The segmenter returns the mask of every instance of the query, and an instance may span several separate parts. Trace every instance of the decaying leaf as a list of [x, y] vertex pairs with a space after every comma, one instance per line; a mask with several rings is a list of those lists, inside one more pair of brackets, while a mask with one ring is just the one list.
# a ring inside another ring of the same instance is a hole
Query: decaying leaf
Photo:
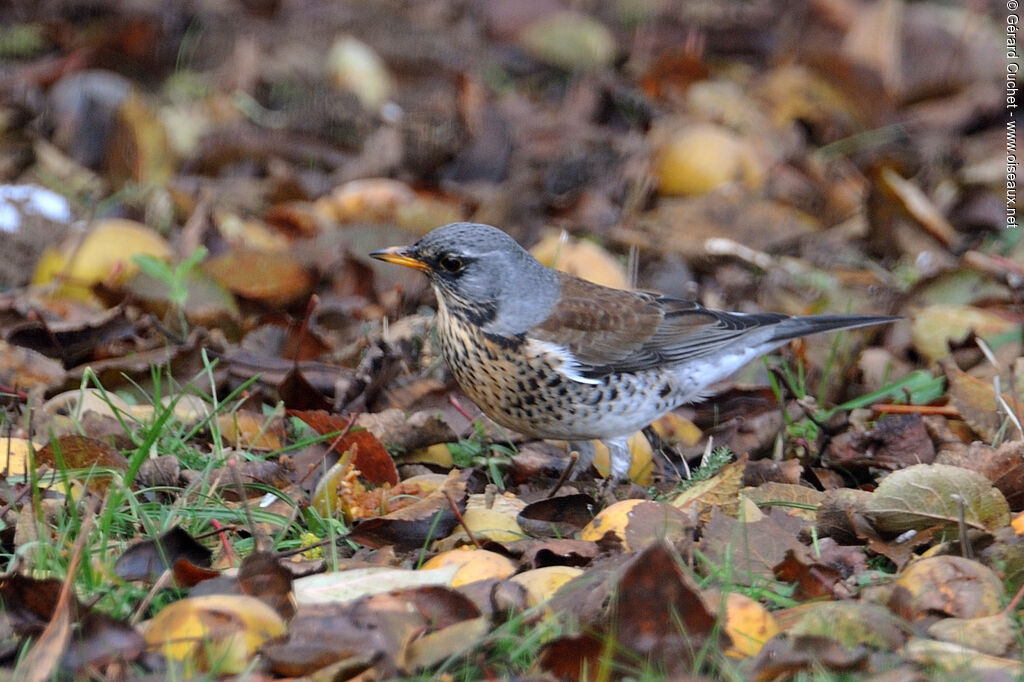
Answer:
[[564, 537], [569, 536], [585, 527], [593, 518], [593, 510], [597, 502], [588, 495], [575, 494], [543, 499], [526, 505], [517, 517], [518, 525], [534, 537]]
[[207, 567], [211, 565], [212, 552], [198, 542], [178, 525], [161, 534], [157, 539], [144, 540], [132, 546], [119, 557], [115, 565], [116, 574], [124, 580], [141, 580], [154, 581], [180, 559], [185, 559], [198, 566]]
[[453, 505], [462, 511], [465, 505], [467, 481], [472, 472], [468, 470], [452, 470], [444, 486], [416, 502], [397, 511], [380, 517], [369, 519], [359, 524], [348, 536], [352, 541], [372, 547], [378, 547], [391, 544], [401, 551], [423, 547], [428, 542], [448, 535], [458, 523]]
[[929, 464], [935, 459], [935, 447], [926, 430], [921, 416], [917, 414], [903, 415], [889, 415], [879, 420], [872, 429], [863, 432], [852, 430], [838, 436], [830, 441], [825, 459], [829, 465], [847, 471], [859, 471], [867, 469], [881, 469], [894, 471], [916, 464]]
[[596, 283], [616, 288], [629, 288], [628, 275], [617, 260], [608, 252], [592, 242], [575, 240], [565, 235], [551, 234], [536, 244], [530, 251], [533, 256], [546, 265], [561, 271], [570, 273]]
[[758, 486], [743, 488], [741, 495], [763, 509], [780, 508], [793, 515], [809, 520], [814, 519], [824, 496], [820, 491], [805, 486], [783, 483], [765, 482]]
[[512, 575], [516, 570], [516, 565], [503, 555], [483, 549], [475, 549], [468, 546], [464, 546], [457, 549], [452, 549], [441, 553], [424, 562], [422, 570], [431, 570], [452, 567], [456, 569], [450, 583], [452, 587], [457, 587], [480, 580], [497, 579], [503, 579]]
[[774, 510], [759, 520], [752, 522], [736, 520], [715, 509], [705, 527], [701, 540], [701, 550], [715, 565], [732, 565], [732, 579], [736, 584], [751, 585], [763, 579], [774, 579], [776, 567], [785, 557], [788, 550], [802, 551], [804, 546], [797, 540], [797, 534], [803, 522], [778, 510]]
[[342, 434], [341, 438], [330, 442], [332, 449], [340, 455], [355, 446], [352, 464], [368, 482], [375, 484], [387, 483], [393, 485], [398, 484], [398, 474], [392, 459], [376, 435], [366, 428], [352, 428], [354, 420], [347, 416], [330, 413], [324, 410], [289, 410], [289, 415], [300, 418], [320, 435]]
[[848, 671], [861, 669], [865, 664], [869, 651], [864, 647], [848, 649], [830, 637], [809, 635], [797, 636], [776, 637], [766, 644], [755, 659], [753, 665], [758, 679], [768, 680], [793, 675], [801, 671], [817, 670]]
[[725, 613], [725, 630], [732, 642], [732, 646], [726, 650], [727, 655], [739, 658], [744, 658], [756, 655], [767, 641], [779, 632], [778, 626], [771, 614], [764, 606], [747, 596], [737, 592], [731, 592], [725, 595], [724, 603]]
[[694, 522], [690, 516], [671, 505], [649, 501], [633, 499], [619, 502], [603, 510], [580, 532], [581, 540], [597, 542], [609, 534], [618, 539], [626, 551], [638, 550], [657, 540], [663, 540], [675, 544], [688, 542], [692, 536]]
[[[461, 650], [478, 638], [480, 612], [467, 597], [445, 587], [418, 587], [366, 596], [349, 603], [318, 604], [301, 608], [289, 629], [288, 636], [263, 647], [262, 652], [267, 658], [273, 671], [281, 675], [294, 676], [311, 673], [343, 660], [356, 671], [374, 667], [377, 678], [394, 678], [401, 672], [410, 673], [418, 666]], [[432, 638], [420, 645], [414, 645], [416, 639], [443, 632], [450, 627], [457, 627], [461, 638], [442, 637]], [[434, 651], [427, 646], [432, 643], [438, 646]]]
[[730, 516], [737, 516], [740, 506], [740, 491], [747, 458], [743, 457], [725, 466], [712, 478], [692, 485], [672, 500], [673, 506], [681, 509], [696, 508], [702, 520], [706, 522], [714, 510], [718, 510]]
[[881, 605], [848, 601], [810, 603], [797, 622], [786, 632], [798, 636], [815, 636], [828, 637], [851, 649], [864, 645], [876, 650], [889, 651], [897, 648], [905, 642], [912, 627]]
[[924, 529], [938, 524], [953, 527], [963, 520], [969, 527], [992, 530], [1009, 523], [1009, 509], [1005, 498], [984, 476], [968, 469], [938, 464], [919, 464], [893, 473], [885, 478], [865, 504], [865, 514], [880, 531], [897, 533], [913, 529]]
[[[668, 545], [656, 540], [632, 557], [608, 578], [612, 601], [602, 613], [589, 615], [588, 630], [584, 635], [565, 635], [546, 644], [539, 657], [541, 667], [563, 679], [596, 679], [603, 668], [618, 664], [630, 666], [637, 660], [643, 660], [655, 669], [677, 674], [690, 669], [693, 660], [705, 646], [726, 647], [730, 644], [729, 636], [717, 628], [717, 618], [697, 588], [684, 573]], [[600, 655], [606, 651], [601, 644], [612, 636], [618, 645], [609, 653], [614, 659], [601, 662]]]
[[239, 673], [249, 665], [251, 658], [263, 643], [286, 632], [285, 623], [273, 609], [254, 597], [237, 595], [212, 595], [182, 599], [163, 608], [148, 624], [143, 635], [150, 650], [159, 651], [170, 659], [184, 663], [187, 668], [196, 671], [215, 669], [225, 673]]
[[559, 589], [575, 578], [583, 574], [583, 570], [575, 567], [563, 566], [548, 566], [532, 569], [512, 576], [510, 580], [526, 589], [528, 606], [536, 606], [545, 602], [554, 596]]
[[[941, 363], [949, 385], [948, 393], [950, 402], [955, 406], [966, 423], [985, 440], [991, 442], [995, 440], [1007, 418], [995, 390], [995, 384], [972, 376], [961, 370], [952, 362]], [[1002, 398], [1006, 405], [1012, 405], [1015, 401], [1009, 392], [1002, 392]], [[1020, 389], [1020, 395], [1016, 400], [1024, 400], [1024, 389]]]
[[974, 618], [948, 618], [937, 621], [928, 627], [928, 634], [938, 640], [962, 645], [992, 656], [1005, 656], [1017, 639], [1017, 627], [1013, 620], [1005, 613], [999, 613], [989, 616]]
[[354, 601], [362, 597], [396, 590], [411, 589], [422, 586], [450, 586], [459, 566], [455, 563], [436, 568], [416, 570], [381, 567], [372, 567], [304, 577], [295, 581], [293, 585], [295, 597], [300, 607], [317, 604]]
[[896, 580], [888, 604], [890, 609], [909, 621], [932, 618], [939, 614], [962, 618], [975, 618], [991, 616], [1000, 610], [1004, 592], [1002, 582], [992, 570], [975, 561], [955, 556], [936, 556], [921, 559], [910, 564]]
[[1019, 329], [1020, 323], [987, 310], [972, 306], [945, 304], [933, 304], [917, 312], [912, 318], [912, 332], [915, 348], [930, 361], [937, 361], [949, 355], [949, 344], [962, 342], [972, 331], [981, 338], [988, 340], [1001, 334]]
[[313, 284], [312, 275], [287, 252], [272, 252], [252, 250], [236, 250], [208, 260], [203, 266], [215, 279], [237, 295], [273, 306], [285, 305], [296, 302], [309, 294]]
[[1003, 493], [1011, 510], [1024, 509], [1024, 442], [1018, 440], [1005, 442], [995, 448], [981, 442], [974, 442], [969, 444], [951, 443], [943, 446], [936, 459], [937, 463], [951, 465], [975, 471], [981, 474]]

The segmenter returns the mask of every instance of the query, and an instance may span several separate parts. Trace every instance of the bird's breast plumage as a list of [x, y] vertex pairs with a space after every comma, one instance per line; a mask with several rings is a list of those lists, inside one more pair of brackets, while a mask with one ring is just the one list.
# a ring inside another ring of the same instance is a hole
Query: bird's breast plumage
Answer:
[[642, 428], [679, 402], [682, 387], [674, 376], [653, 371], [621, 374], [612, 373], [596, 378], [582, 376], [573, 369], [578, 364], [566, 348], [525, 335], [500, 337], [486, 333], [442, 300], [438, 308], [438, 336], [441, 353], [460, 387], [486, 415], [501, 425], [531, 437], [579, 440], [620, 436]]

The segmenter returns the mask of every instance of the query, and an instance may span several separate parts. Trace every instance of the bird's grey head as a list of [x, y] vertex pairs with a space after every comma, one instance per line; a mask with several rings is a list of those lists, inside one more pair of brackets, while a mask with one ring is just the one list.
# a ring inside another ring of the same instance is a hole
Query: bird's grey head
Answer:
[[559, 286], [557, 275], [537, 261], [512, 238], [497, 228], [477, 223], [453, 223], [436, 229], [405, 250], [405, 255], [421, 263], [438, 295], [453, 314], [458, 308], [478, 316], [486, 331], [504, 335], [519, 334], [544, 320], [557, 299]]

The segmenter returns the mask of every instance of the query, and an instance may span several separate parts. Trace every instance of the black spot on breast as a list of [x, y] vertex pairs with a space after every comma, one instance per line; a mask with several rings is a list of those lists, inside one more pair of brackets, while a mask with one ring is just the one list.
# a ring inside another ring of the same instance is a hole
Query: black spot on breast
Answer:
[[516, 348], [522, 344], [523, 340], [523, 336], [508, 336], [484, 332], [482, 337], [504, 350], [511, 350]]
[[668, 398], [672, 391], [671, 387], [668, 383], [664, 383], [659, 392], [659, 396], [664, 399], [664, 398]]

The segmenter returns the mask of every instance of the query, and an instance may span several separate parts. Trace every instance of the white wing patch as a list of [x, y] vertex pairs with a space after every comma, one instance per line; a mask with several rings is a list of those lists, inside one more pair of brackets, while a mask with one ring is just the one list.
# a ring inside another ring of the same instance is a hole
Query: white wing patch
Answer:
[[585, 377], [579, 372], [580, 364], [568, 349], [553, 343], [527, 337], [526, 353], [533, 358], [542, 359], [563, 376], [575, 382], [594, 385], [600, 384], [601, 380]]

